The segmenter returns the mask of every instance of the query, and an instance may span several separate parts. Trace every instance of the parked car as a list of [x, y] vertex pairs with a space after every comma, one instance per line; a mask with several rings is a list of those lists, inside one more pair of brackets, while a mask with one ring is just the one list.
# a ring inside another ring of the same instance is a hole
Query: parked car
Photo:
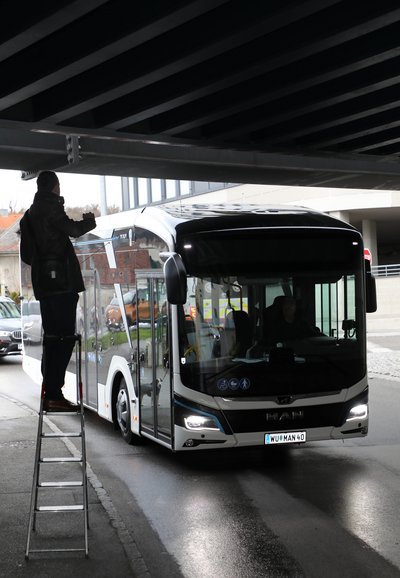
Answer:
[[[29, 300], [23, 300], [21, 308], [22, 312], [22, 320], [23, 324], [22, 328], [23, 332], [23, 338], [25, 345], [32, 345], [42, 343], [43, 331], [40, 306], [40, 302], [32, 298]], [[82, 334], [83, 334], [84, 324], [84, 314], [81, 306], [78, 302], [76, 314], [76, 332]]]
[[22, 336], [21, 315], [17, 306], [13, 300], [7, 297], [0, 297], [0, 356], [4, 356], [16, 354], [20, 354], [22, 349]]

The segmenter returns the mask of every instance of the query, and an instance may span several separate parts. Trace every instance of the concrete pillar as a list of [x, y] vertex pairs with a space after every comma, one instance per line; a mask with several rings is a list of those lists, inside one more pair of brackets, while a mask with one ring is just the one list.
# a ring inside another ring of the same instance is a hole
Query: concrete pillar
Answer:
[[100, 210], [101, 216], [107, 215], [107, 204], [106, 185], [106, 181], [105, 176], [99, 176], [100, 182]]
[[129, 181], [128, 177], [121, 177], [122, 202], [122, 211], [126, 211], [130, 208], [129, 189]]
[[328, 214], [334, 218], [335, 218], [339, 219], [348, 223], [350, 223], [349, 211], [330, 211]]
[[362, 233], [364, 241], [364, 247], [370, 249], [372, 256], [372, 265], [376, 266], [378, 263], [377, 235], [376, 230], [376, 222], [368, 219], [362, 219]]

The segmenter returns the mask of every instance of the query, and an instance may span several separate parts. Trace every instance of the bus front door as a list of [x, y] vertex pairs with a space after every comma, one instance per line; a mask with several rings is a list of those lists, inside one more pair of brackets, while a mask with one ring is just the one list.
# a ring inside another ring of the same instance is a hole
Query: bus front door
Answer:
[[138, 374], [141, 424], [141, 431], [146, 433], [169, 445], [171, 444], [171, 389], [169, 363], [168, 336], [168, 310], [164, 278], [155, 275], [147, 278], [137, 278], [136, 304], [138, 337], [139, 341], [139, 370]]

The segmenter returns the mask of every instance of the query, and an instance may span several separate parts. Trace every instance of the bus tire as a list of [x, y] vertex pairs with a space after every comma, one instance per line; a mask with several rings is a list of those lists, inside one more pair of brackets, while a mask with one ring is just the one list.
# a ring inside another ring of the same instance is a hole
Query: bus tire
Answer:
[[124, 378], [122, 378], [120, 383], [116, 401], [116, 410], [117, 422], [121, 432], [123, 439], [129, 444], [133, 444], [135, 436], [132, 431], [130, 426], [131, 420], [131, 416], [128, 389]]

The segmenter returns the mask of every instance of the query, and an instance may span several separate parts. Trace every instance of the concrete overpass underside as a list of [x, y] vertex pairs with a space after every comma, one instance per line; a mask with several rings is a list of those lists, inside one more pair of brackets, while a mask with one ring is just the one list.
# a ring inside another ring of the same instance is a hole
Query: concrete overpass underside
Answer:
[[34, 3], [5, 2], [2, 8], [2, 33], [0, 47], [0, 168], [22, 170], [28, 179], [42, 169], [82, 173], [214, 181], [400, 190], [400, 51], [400, 6], [396, 0], [341, 0], [191, 0], [149, 0], [139, 3], [120, 0], [44, 0]]

